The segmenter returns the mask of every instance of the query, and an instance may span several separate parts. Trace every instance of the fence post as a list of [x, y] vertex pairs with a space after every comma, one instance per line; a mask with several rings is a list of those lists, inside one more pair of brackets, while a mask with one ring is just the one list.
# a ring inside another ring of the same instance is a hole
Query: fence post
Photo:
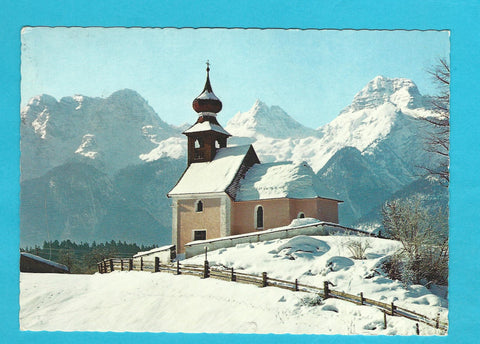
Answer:
[[439, 329], [439, 321], [440, 313], [438, 313], [436, 319], [436, 327], [435, 325], [436, 329]]
[[419, 325], [420, 324], [416, 323], [416, 334], [419, 335], [420, 335], [420, 332]]
[[129, 258], [129, 271], [133, 270], [133, 258]]
[[393, 301], [391, 304], [391, 315], [394, 316], [394, 312], [395, 308], [394, 303]]
[[329, 283], [328, 281], [324, 281], [324, 299], [328, 299], [329, 297], [329, 287], [328, 283]]
[[234, 274], [234, 269], [232, 266], [231, 271], [231, 281], [235, 281], [236, 279], [235, 275]]
[[123, 257], [121, 260], [121, 271], [125, 270], [124, 269]]
[[179, 275], [180, 273], [180, 267], [179, 262], [177, 259], [176, 274]]
[[387, 314], [384, 310], [383, 315], [384, 313], [384, 329], [388, 328], [387, 327]]
[[262, 287], [267, 287], [268, 285], [267, 278], [267, 274], [266, 272], [262, 272]]
[[143, 271], [143, 257], [140, 257], [140, 270]]
[[204, 278], [208, 278], [209, 276], [209, 265], [208, 260], [205, 260], [204, 263], [203, 279]]
[[110, 265], [110, 269], [112, 273], [114, 270], [113, 259], [111, 259], [109, 261]]
[[154, 272], [159, 272], [160, 270], [160, 266], [159, 266], [160, 264], [159, 257], [155, 257], [155, 261]]
[[296, 291], [300, 290], [298, 288], [298, 279], [295, 279], [295, 291]]
[[360, 295], [360, 300], [361, 298], [360, 303], [362, 305], [364, 305], [364, 301], [363, 292], [361, 292]]

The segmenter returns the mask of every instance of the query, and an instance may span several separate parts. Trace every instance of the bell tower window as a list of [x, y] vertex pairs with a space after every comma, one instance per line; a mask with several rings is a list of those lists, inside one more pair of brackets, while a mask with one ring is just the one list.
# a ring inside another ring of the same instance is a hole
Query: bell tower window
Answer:
[[203, 138], [197, 138], [194, 145], [195, 149], [202, 148], [204, 147], [204, 142]]

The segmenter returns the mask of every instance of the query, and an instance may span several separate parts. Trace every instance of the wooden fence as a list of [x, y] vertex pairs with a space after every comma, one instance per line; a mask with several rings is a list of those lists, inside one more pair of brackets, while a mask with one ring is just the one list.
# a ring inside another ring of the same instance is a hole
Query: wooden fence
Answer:
[[[233, 268], [211, 268], [206, 259], [203, 265], [189, 264], [182, 264], [178, 261], [172, 264], [161, 264], [157, 256], [154, 261], [150, 260], [146, 261], [141, 257], [140, 259], [126, 258], [118, 258], [106, 259], [97, 263], [99, 273], [106, 273], [114, 271], [137, 271], [160, 272], [172, 273], [176, 275], [191, 275], [203, 278], [213, 278], [222, 280], [255, 285], [259, 287], [265, 287], [270, 286], [295, 291], [307, 292], [319, 294], [324, 299], [333, 298], [346, 301], [360, 305], [373, 306], [381, 310], [384, 314], [384, 326], [386, 329], [387, 323], [387, 315], [392, 316], [400, 316], [445, 331], [448, 329], [448, 322], [440, 321], [439, 315], [433, 319], [413, 311], [395, 305], [394, 302], [386, 303], [364, 297], [363, 293], [355, 295], [331, 289], [332, 284], [326, 280], [323, 284], [323, 288], [299, 283], [298, 278], [293, 281], [288, 281], [269, 277], [265, 271], [260, 275], [248, 274], [237, 271]], [[417, 334], [419, 334], [418, 323], [417, 325]]]

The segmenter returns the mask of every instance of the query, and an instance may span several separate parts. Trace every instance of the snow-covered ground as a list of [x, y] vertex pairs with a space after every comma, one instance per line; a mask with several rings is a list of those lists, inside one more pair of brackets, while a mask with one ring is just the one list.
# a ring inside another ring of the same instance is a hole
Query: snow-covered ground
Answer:
[[[280, 289], [274, 287], [260, 288], [255, 286], [212, 279], [202, 279], [191, 276], [131, 271], [89, 275], [34, 274], [22, 273], [20, 279], [20, 324], [22, 330], [108, 331], [263, 333], [361, 334], [415, 335], [415, 322], [404, 318], [389, 316], [387, 329], [383, 329], [383, 313], [374, 307], [358, 305], [336, 299], [320, 300], [317, 295]], [[406, 290], [398, 281], [392, 281], [378, 273], [372, 273], [384, 257], [398, 249], [398, 243], [382, 239], [339, 236], [306, 237], [301, 236], [290, 239], [275, 240], [253, 244], [245, 244], [208, 253], [208, 259], [211, 266], [222, 265], [257, 274], [266, 271], [270, 277], [292, 280], [298, 278], [300, 283], [322, 286], [325, 279], [335, 284], [334, 289], [355, 294], [363, 292], [365, 297], [387, 302], [394, 301], [396, 305], [433, 317], [440, 313], [440, 319], [446, 321], [448, 311], [446, 299], [433, 294], [422, 286], [413, 286]], [[347, 246], [350, 239], [368, 241], [371, 247], [367, 251], [367, 260], [353, 260]], [[425, 335], [439, 335], [444, 333], [420, 323], [420, 334]], [[204, 255], [187, 259], [185, 263], [203, 263]]]

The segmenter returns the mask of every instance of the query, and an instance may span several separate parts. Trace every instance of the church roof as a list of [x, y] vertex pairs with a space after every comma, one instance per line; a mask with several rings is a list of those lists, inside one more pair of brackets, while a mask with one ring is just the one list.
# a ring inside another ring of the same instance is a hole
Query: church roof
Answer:
[[212, 123], [209, 121], [205, 121], [200, 123], [198, 122], [196, 123], [188, 129], [183, 132], [183, 134], [188, 134], [201, 132], [212, 131], [220, 133], [229, 136], [231, 136], [222, 126], [218, 124]]
[[209, 162], [192, 163], [186, 170], [176, 185], [168, 194], [169, 197], [177, 195], [207, 193], [214, 193], [225, 192], [232, 183], [239, 172], [243, 162], [251, 146], [252, 145], [242, 145], [244, 146], [227, 147], [218, 149], [214, 159]]
[[[173, 189], [168, 193], [168, 197], [183, 195], [217, 193], [227, 192], [238, 201], [246, 201], [266, 199], [287, 198], [295, 199], [324, 198], [338, 200], [338, 196], [331, 191], [315, 174], [311, 168], [306, 162], [298, 163], [289, 162], [257, 163], [250, 167], [244, 176], [245, 171], [241, 168], [252, 145], [243, 145], [218, 149], [215, 158], [210, 162], [193, 163], [189, 166]], [[230, 190], [232, 185], [235, 190]], [[252, 148], [253, 154], [258, 161]]]
[[280, 162], [256, 164], [249, 169], [244, 178], [240, 182], [239, 188], [236, 194], [236, 201], [244, 201], [281, 198], [301, 199], [316, 198], [318, 197], [338, 200], [338, 196], [328, 189], [326, 185], [317, 177], [311, 168], [306, 162], [298, 163], [293, 163], [288, 162]]

